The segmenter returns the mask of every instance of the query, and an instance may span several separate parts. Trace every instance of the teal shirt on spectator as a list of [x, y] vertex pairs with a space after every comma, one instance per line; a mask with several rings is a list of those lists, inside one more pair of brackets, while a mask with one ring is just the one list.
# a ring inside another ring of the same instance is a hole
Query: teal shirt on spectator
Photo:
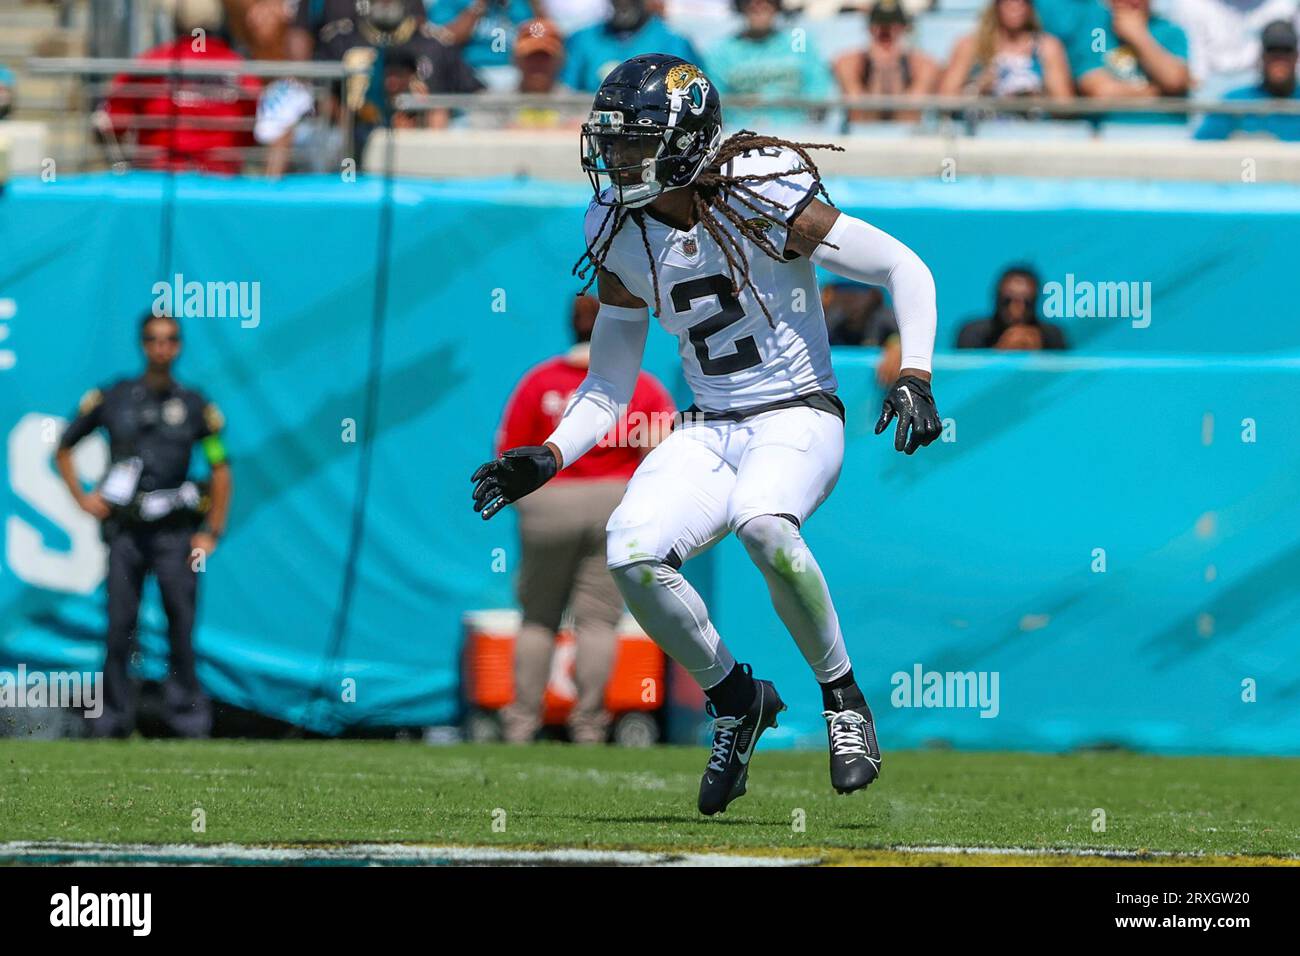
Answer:
[[1071, 47], [1084, 21], [1092, 17], [1098, 6], [1097, 0], [1034, 0], [1034, 9], [1038, 13], [1043, 30], [1057, 37], [1067, 49]]
[[[1239, 116], [1210, 113], [1194, 134], [1197, 140], [1224, 140], [1235, 134], [1262, 136], [1272, 136], [1279, 140], [1290, 142], [1300, 142], [1300, 115], [1275, 114]], [[1224, 96], [1224, 101], [1259, 101], [1273, 98], [1261, 87], [1257, 85], [1232, 91]], [[1290, 95], [1290, 100], [1300, 100], [1300, 87]]]
[[[1098, 68], [1104, 69], [1117, 79], [1130, 82], [1149, 79], [1141, 68], [1136, 55], [1128, 45], [1120, 42], [1111, 29], [1109, 10], [1099, 4], [1091, 15], [1081, 20], [1067, 52], [1075, 80]], [[1149, 20], [1149, 30], [1154, 40], [1168, 52], [1186, 61], [1188, 56], [1188, 42], [1185, 32], [1173, 23], [1152, 13]], [[1157, 123], [1186, 123], [1186, 116], [1181, 114], [1135, 113], [1105, 114], [1106, 121], [1114, 122]], [[1097, 30], [1103, 31], [1099, 37], [1093, 38]]]
[[[520, 25], [534, 17], [528, 0], [508, 0], [504, 5], [490, 4], [488, 9], [479, 19], [469, 40], [460, 51], [466, 63], [473, 68], [511, 65], [514, 43]], [[426, 0], [426, 8], [430, 22], [445, 27], [453, 21], [472, 4], [472, 0]]]
[[677, 56], [696, 64], [700, 62], [690, 42], [669, 30], [662, 20], [651, 16], [640, 29], [630, 34], [616, 34], [608, 30], [603, 22], [574, 33], [567, 43], [567, 56], [561, 79], [563, 84], [573, 90], [594, 92], [607, 74], [624, 61], [638, 54], [659, 53]]
[[[724, 40], [706, 53], [704, 71], [722, 94], [759, 95], [771, 98], [794, 97], [816, 98], [829, 95], [831, 88], [830, 74], [811, 42], [805, 37], [800, 38], [801, 49], [797, 49], [791, 30], [776, 29], [761, 40], [738, 35]], [[784, 109], [750, 111], [724, 111], [724, 119], [729, 132], [745, 127], [753, 129], [771, 123], [790, 124], [808, 121], [808, 111]]]

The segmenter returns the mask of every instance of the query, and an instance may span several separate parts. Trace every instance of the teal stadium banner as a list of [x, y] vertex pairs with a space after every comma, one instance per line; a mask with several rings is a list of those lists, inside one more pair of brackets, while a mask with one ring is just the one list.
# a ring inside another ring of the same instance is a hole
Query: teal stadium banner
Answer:
[[[1300, 333], [1292, 282], [1300, 196], [1284, 187], [998, 180], [830, 182], [836, 203], [907, 240], [933, 267], [941, 293], [936, 388], [946, 439], [909, 459], [870, 433], [880, 402], [871, 350], [836, 351], [850, 434], [842, 480], [805, 532], [829, 578], [858, 675], [874, 704], [885, 748], [937, 745], [1055, 751], [1106, 745], [1172, 753], [1300, 754]], [[368, 727], [446, 723], [456, 718], [461, 614], [511, 605], [517, 533], [510, 512], [486, 525], [469, 509], [469, 472], [489, 455], [499, 414], [515, 380], [533, 364], [565, 348], [586, 188], [508, 180], [443, 183], [302, 177], [277, 183], [141, 173], [8, 182], [0, 199], [0, 501], [0, 666], [94, 670], [102, 659], [104, 553], [93, 522], [70, 502], [50, 462], [55, 438], [86, 389], [138, 371], [137, 324], [164, 284], [237, 283], [239, 312], [186, 318], [179, 376], [223, 408], [236, 488], [229, 534], [203, 574], [197, 637], [201, 678], [217, 699], [330, 734]], [[727, 541], [685, 567], [706, 589], [720, 632], [758, 674], [777, 679], [791, 707], [772, 743], [823, 746], [817, 690], [741, 548]], [[1075, 350], [1058, 356], [948, 352], [961, 321], [987, 313], [999, 269], [1021, 259], [1039, 269]], [[142, 672], [162, 673], [166, 625], [153, 594], [141, 617]], [[653, 332], [645, 363], [687, 404], [671, 339]], [[102, 474], [107, 448], [95, 438], [80, 445], [76, 464], [87, 482]], [[338, 688], [350, 677], [356, 700], [344, 703]]]

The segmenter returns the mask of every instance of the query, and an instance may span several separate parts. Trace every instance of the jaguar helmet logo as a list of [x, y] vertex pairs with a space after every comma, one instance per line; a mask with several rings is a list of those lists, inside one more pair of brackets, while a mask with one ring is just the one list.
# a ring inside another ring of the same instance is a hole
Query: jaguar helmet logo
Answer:
[[674, 115], [686, 108], [697, 115], [703, 111], [710, 86], [709, 82], [699, 68], [691, 64], [682, 63], [672, 67], [668, 72], [665, 81], [665, 88], [669, 96]]

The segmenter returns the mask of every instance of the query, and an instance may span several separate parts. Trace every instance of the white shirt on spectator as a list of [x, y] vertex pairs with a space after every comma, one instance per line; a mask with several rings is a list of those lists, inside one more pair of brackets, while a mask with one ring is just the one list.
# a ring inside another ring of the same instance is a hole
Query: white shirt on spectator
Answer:
[[545, 4], [546, 16], [553, 21], [566, 37], [579, 30], [607, 19], [610, 13], [609, 0], [548, 0]]
[[1266, 25], [1277, 20], [1295, 21], [1300, 0], [1174, 0], [1169, 17], [1187, 33], [1189, 48], [1189, 67], [1196, 84], [1207, 88], [1205, 92], [1222, 93], [1227, 90], [1213, 90], [1215, 78], [1236, 74], [1257, 76], [1260, 56], [1260, 34]]

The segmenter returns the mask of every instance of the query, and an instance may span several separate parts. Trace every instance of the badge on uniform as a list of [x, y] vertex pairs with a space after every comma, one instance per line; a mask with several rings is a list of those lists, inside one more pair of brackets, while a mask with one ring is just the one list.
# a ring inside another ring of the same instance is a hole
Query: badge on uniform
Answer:
[[165, 401], [162, 406], [161, 415], [165, 424], [174, 427], [183, 424], [187, 417], [187, 409], [185, 403], [182, 399], [174, 397]]
[[686, 236], [681, 243], [681, 250], [684, 256], [693, 258], [698, 254], [699, 250], [698, 242], [694, 236]]

